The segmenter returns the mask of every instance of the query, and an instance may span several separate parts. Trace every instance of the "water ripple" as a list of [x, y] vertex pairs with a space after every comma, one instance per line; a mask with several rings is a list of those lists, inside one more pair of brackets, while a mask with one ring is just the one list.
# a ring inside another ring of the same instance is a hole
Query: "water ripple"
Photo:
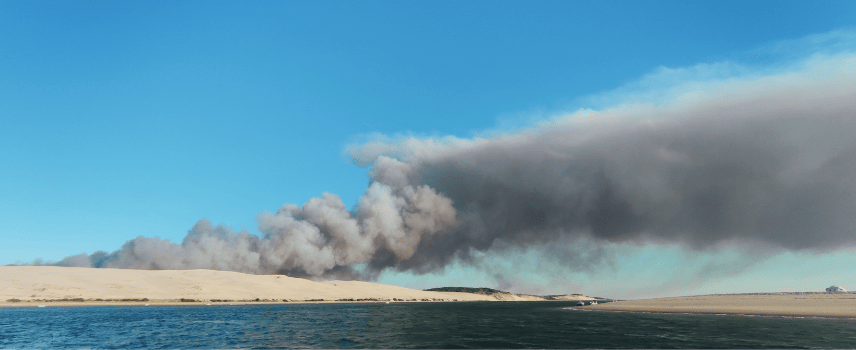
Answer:
[[64, 308], [16, 308], [0, 309], [0, 348], [366, 348], [850, 348], [856, 336], [856, 324], [852, 320], [781, 317], [730, 317], [701, 315], [582, 312], [566, 309], [572, 303], [552, 302], [500, 303], [360, 304], [276, 305], [197, 307], [86, 307]]

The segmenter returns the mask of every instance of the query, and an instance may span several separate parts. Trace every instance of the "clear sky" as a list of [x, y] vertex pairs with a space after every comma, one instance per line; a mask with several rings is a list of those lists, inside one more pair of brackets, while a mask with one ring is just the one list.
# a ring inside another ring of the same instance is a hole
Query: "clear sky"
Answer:
[[[817, 54], [846, 55], [856, 48], [856, 1], [249, 1], [3, 1], [0, 5], [0, 264], [60, 259], [74, 254], [116, 250], [135, 236], [158, 237], [178, 243], [200, 218], [259, 235], [257, 215], [289, 203], [301, 204], [326, 192], [338, 194], [349, 208], [355, 206], [369, 184], [369, 167], [356, 165], [346, 151], [372, 139], [408, 136], [464, 139], [519, 132], [582, 108], [598, 110], [629, 102], [652, 102], [694, 83], [767, 74], [790, 69]], [[517, 291], [561, 294], [574, 292], [618, 297], [768, 290], [819, 290], [833, 284], [856, 289], [854, 250], [777, 252], [753, 257], [731, 248], [694, 252], [674, 243], [640, 245], [608, 243], [613, 258], [590, 269], [550, 269], [537, 251], [513, 250], [484, 257], [490, 269], [454, 264], [441, 271], [425, 275], [384, 271], [379, 282], [418, 288], [452, 285], [507, 287]], [[819, 273], [819, 266], [842, 266]]]

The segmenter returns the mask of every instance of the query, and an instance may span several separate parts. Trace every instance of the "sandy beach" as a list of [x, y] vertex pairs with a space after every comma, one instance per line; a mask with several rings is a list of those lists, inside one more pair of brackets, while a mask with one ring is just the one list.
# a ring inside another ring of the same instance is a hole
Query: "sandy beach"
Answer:
[[585, 309], [611, 311], [685, 313], [735, 314], [756, 315], [805, 316], [836, 317], [856, 317], [856, 293], [754, 293], [748, 294], [714, 295], [675, 297], [615, 302], [579, 307]]
[[178, 304], [183, 305], [221, 303], [346, 302], [387, 302], [484, 301], [498, 301], [491, 296], [466, 293], [421, 291], [395, 286], [356, 281], [338, 281], [318, 282], [278, 275], [256, 275], [233, 272], [206, 270], [176, 270], [168, 271], [79, 268], [40, 266], [0, 266], [0, 307], [25, 306], [113, 305], [122, 304]]

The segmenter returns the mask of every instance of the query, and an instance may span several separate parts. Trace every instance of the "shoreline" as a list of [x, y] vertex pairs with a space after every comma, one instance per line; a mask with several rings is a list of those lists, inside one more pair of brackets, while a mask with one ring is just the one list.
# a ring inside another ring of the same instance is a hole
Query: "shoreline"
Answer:
[[595, 311], [672, 314], [691, 314], [761, 316], [807, 317], [856, 318], [856, 294], [850, 293], [794, 292], [792, 293], [759, 293], [723, 294], [649, 299], [613, 302], [601, 304], [573, 307], [578, 310]]
[[265, 305], [297, 305], [320, 304], [400, 304], [423, 303], [452, 303], [475, 302], [493, 302], [485, 300], [472, 300], [468, 301], [456, 300], [432, 300], [428, 301], [418, 300], [403, 300], [399, 301], [389, 300], [390, 301], [382, 300], [321, 300], [307, 301], [303, 300], [289, 301], [261, 301], [247, 300], [225, 301], [201, 301], [185, 302], [178, 300], [154, 300], [145, 302], [139, 301], [128, 302], [124, 301], [96, 301], [92, 300], [82, 301], [49, 301], [34, 301], [6, 302], [0, 301], [0, 309], [9, 308], [76, 307], [135, 306], [143, 307], [150, 306], [186, 306], [190, 307], [213, 306], [242, 306]]
[[[99, 301], [95, 300], [73, 301], [51, 300], [24, 300], [16, 302], [0, 301], [0, 309], [7, 308], [78, 307], [131, 306], [145, 307], [150, 306], [187, 306], [191, 307], [212, 306], [243, 306], [266, 305], [298, 305], [321, 304], [403, 304], [426, 303], [462, 303], [485, 302], [504, 302], [509, 300], [469, 300], [447, 299], [425, 300], [310, 300], [297, 300], [287, 301], [265, 300], [258, 301], [252, 300], [217, 301], [198, 300], [192, 301], [183, 301], [175, 299], [167, 300], [135, 301]], [[575, 302], [572, 300], [518, 300], [518, 301], [541, 302]]]
[[855, 316], [841, 316], [825, 315], [821, 316], [817, 315], [797, 314], [761, 313], [746, 313], [715, 311], [696, 311], [692, 312], [688, 311], [642, 311], [636, 310], [632, 311], [618, 310], [592, 309], [584, 309], [578, 306], [563, 308], [567, 310], [586, 312], [619, 313], [638, 314], [663, 315], [707, 316], [736, 317], [750, 317], [773, 318], [802, 319], [827, 319], [850, 320], [856, 320]]

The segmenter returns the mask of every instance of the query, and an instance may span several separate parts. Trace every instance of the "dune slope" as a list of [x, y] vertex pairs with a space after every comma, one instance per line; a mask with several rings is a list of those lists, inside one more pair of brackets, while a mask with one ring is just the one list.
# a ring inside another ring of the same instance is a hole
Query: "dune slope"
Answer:
[[340, 281], [318, 282], [278, 275], [254, 275], [234, 272], [205, 270], [182, 270], [166, 271], [80, 268], [42, 266], [0, 266], [0, 304], [15, 304], [14, 299], [22, 300], [16, 304], [37, 300], [78, 299], [90, 300], [101, 299], [119, 300], [124, 299], [147, 299], [151, 301], [177, 301], [183, 298], [203, 301], [222, 300], [317, 301], [343, 301], [363, 299], [422, 301], [446, 300], [471, 301], [496, 301], [493, 297], [468, 293], [420, 291], [401, 287], [356, 281]]

